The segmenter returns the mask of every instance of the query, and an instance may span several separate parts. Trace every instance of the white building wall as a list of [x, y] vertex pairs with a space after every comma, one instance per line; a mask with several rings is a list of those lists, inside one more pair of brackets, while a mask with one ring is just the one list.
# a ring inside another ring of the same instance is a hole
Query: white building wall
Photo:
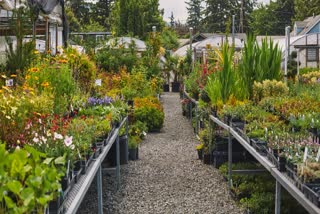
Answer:
[[[59, 48], [63, 47], [63, 42], [62, 33], [63, 29], [62, 27], [58, 27], [54, 24], [51, 24], [50, 27], [49, 31], [50, 37], [50, 50], [53, 55], [55, 55], [57, 52], [56, 47], [57, 47], [59, 51]], [[55, 37], [58, 36], [58, 39]], [[58, 34], [57, 32], [58, 30]]]

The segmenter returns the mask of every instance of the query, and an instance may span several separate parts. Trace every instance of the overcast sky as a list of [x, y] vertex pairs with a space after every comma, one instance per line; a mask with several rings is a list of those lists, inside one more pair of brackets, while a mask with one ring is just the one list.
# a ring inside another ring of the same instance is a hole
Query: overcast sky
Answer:
[[[185, 22], [187, 18], [187, 13], [185, 1], [188, 1], [186, 0], [159, 0], [161, 9], [165, 9], [164, 19], [168, 21], [170, 16], [172, 11], [176, 20], [180, 20], [181, 22]], [[258, 2], [269, 2], [269, 0], [258, 0]]]

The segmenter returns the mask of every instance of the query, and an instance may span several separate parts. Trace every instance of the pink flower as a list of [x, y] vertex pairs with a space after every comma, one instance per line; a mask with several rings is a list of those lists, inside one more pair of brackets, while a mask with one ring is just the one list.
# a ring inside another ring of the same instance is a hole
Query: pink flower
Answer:
[[55, 141], [57, 139], [63, 139], [63, 136], [62, 135], [55, 132], [54, 133], [54, 137]]
[[69, 137], [70, 136], [66, 136], [64, 142], [64, 143], [67, 147], [71, 147], [72, 143], [73, 136]]

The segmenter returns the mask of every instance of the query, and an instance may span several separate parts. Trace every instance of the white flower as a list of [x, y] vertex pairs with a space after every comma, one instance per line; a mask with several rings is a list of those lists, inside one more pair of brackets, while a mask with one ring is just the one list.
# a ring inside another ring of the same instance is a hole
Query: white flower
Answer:
[[45, 144], [47, 141], [47, 137], [46, 139], [43, 135], [41, 138], [41, 139]]
[[63, 136], [62, 135], [55, 132], [54, 133], [54, 139], [63, 139]]
[[38, 143], [39, 142], [39, 138], [35, 137], [33, 138], [33, 142]]
[[72, 144], [72, 142], [73, 136], [69, 137], [70, 136], [66, 136], [64, 142], [64, 143], [66, 146], [71, 148]]
[[39, 120], [38, 120], [41, 125], [42, 123], [42, 121], [39, 117]]

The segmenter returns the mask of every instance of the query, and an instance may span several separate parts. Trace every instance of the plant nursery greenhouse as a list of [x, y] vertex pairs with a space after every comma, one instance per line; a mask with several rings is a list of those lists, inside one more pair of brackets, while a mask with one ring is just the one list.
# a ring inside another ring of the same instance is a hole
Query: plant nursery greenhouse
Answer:
[[272, 1], [254, 0], [203, 0], [168, 1], [164, 0], [0, 0], [0, 214], [90, 214], [94, 213], [129, 214], [165, 213], [208, 214], [320, 214], [320, 4], [318, 0], [278, 0]]

